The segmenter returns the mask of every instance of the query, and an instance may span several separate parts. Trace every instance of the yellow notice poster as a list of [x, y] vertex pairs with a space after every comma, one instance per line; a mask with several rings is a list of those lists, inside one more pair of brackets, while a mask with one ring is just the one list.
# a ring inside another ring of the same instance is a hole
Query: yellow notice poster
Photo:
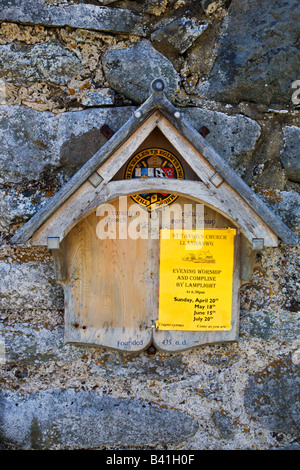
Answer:
[[229, 229], [191, 231], [171, 230], [161, 230], [160, 243], [160, 269], [159, 292], [159, 316], [156, 326], [159, 330], [214, 331], [231, 330], [232, 293], [235, 229]]

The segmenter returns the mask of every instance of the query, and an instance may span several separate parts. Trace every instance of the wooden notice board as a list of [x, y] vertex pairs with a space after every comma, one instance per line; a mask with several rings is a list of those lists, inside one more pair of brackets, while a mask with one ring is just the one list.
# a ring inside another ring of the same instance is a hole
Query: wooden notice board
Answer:
[[[238, 340], [239, 302], [240, 283], [250, 281], [256, 252], [266, 247], [276, 247], [279, 239], [291, 244], [298, 244], [298, 239], [270, 210], [204, 139], [200, 134], [168, 100], [163, 92], [165, 84], [160, 78], [151, 83], [151, 96], [112, 137], [64, 186], [12, 239], [13, 243], [47, 247], [53, 253], [57, 280], [63, 284], [65, 296], [65, 342], [93, 344], [128, 352], [142, 351], [152, 345], [166, 352], [180, 351], [204, 344]], [[184, 240], [159, 238], [166, 228], [172, 231], [181, 230], [186, 221], [185, 230], [203, 230], [201, 236], [193, 241], [188, 237]], [[112, 209], [112, 224], [108, 224], [109, 237], [101, 237], [106, 230], [100, 210], [108, 203]], [[193, 225], [202, 207], [204, 215], [202, 227]], [[124, 220], [125, 224], [114, 226], [113, 220]], [[170, 222], [167, 228], [163, 217]]]
[[[90, 343], [130, 352], [142, 350], [152, 344], [161, 350], [168, 351], [181, 351], [204, 343], [234, 340], [237, 332], [239, 276], [239, 239], [234, 226], [230, 221], [209, 207], [204, 207], [204, 236], [208, 237], [200, 250], [205, 259], [201, 261], [197, 244], [189, 244], [192, 249], [187, 250], [183, 240], [170, 239], [160, 240], [163, 219], [152, 215], [147, 218], [149, 226], [148, 236], [132, 238], [132, 227], [138, 228], [134, 223], [139, 215], [131, 209], [133, 200], [128, 196], [123, 202], [128, 211], [121, 210], [118, 200], [109, 202], [115, 209], [117, 220], [126, 217], [128, 224], [127, 238], [121, 239], [117, 230], [114, 238], [99, 239], [98, 232], [99, 224], [103, 224], [104, 218], [94, 212], [85, 218], [70, 231], [65, 240], [65, 251], [67, 274], [64, 284], [65, 295], [66, 323], [65, 335], [68, 342]], [[189, 207], [194, 216], [197, 212], [197, 202], [181, 196], [176, 201], [178, 215]], [[193, 269], [197, 271], [222, 271], [218, 274], [195, 274], [195, 279], [190, 275], [179, 273], [180, 269]], [[225, 326], [215, 313], [226, 299]], [[181, 301], [174, 301], [174, 297], [182, 298], [190, 296], [193, 300], [191, 304]], [[175, 216], [169, 231], [174, 234], [177, 220]], [[162, 250], [169, 247], [171, 252], [171, 258], [167, 258]], [[167, 315], [178, 324], [183, 326], [170, 325]], [[194, 283], [190, 290], [188, 294], [186, 283]], [[199, 320], [211, 316], [213, 320]], [[194, 326], [202, 324], [201, 328]], [[211, 326], [204, 328], [203, 324]]]

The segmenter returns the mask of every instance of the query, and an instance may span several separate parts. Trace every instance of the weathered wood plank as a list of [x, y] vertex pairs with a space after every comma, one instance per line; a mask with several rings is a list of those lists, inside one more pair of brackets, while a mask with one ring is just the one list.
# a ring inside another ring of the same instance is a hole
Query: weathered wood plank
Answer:
[[265, 246], [277, 246], [278, 242], [277, 238], [256, 215], [243, 200], [241, 202], [224, 182], [218, 190], [213, 186], [213, 190], [209, 189], [205, 184], [196, 181], [164, 179], [160, 178], [141, 178], [143, 179], [123, 180], [110, 181], [107, 185], [101, 187], [102, 191], [94, 191], [93, 196], [91, 193], [91, 186], [88, 182], [81, 188], [81, 196], [78, 201], [74, 198], [70, 198], [69, 202], [39, 230], [37, 232], [32, 239], [32, 244], [35, 245], [45, 244], [49, 233], [60, 237], [61, 241], [68, 232], [77, 222], [90, 213], [99, 205], [124, 195], [161, 191], [186, 196], [203, 203], [216, 210], [234, 222], [244, 234], [250, 242], [253, 238], [265, 238]]
[[243, 237], [241, 244], [241, 280], [244, 282], [249, 282], [252, 278], [253, 273], [253, 269], [256, 257], [256, 253], [252, 248], [251, 243]]
[[102, 193], [96, 196], [83, 213], [87, 213], [98, 205], [120, 196], [140, 193], [160, 191], [190, 197], [194, 200], [213, 208], [235, 223], [237, 227], [241, 230], [249, 241], [253, 238], [265, 238], [265, 246], [277, 246], [278, 242], [277, 236], [272, 234], [264, 224], [244, 201], [239, 201], [234, 193], [233, 195], [224, 182], [218, 191], [212, 184], [213, 189], [208, 188], [205, 184], [195, 181], [154, 178], [144, 178], [142, 179], [112, 181], [106, 185], [105, 195]]
[[[149, 179], [145, 178], [141, 179], [112, 181], [105, 185], [102, 182], [97, 192], [89, 183], [85, 183], [80, 189], [76, 197], [72, 197], [63, 205], [58, 213], [53, 215], [33, 236], [31, 242], [32, 245], [47, 245], [47, 240], [50, 234], [59, 237], [61, 241], [67, 234], [70, 229], [83, 218], [96, 209], [99, 205], [124, 195], [136, 194], [146, 192], [165, 191], [177, 193], [177, 183], [169, 179]], [[184, 180], [176, 180], [181, 186], [185, 188], [181, 193], [188, 194], [195, 192], [197, 187], [197, 194], [201, 200], [208, 202], [208, 199], [212, 198], [210, 205], [214, 205], [217, 201], [206, 187], [200, 183], [199, 186], [195, 186], [195, 182], [188, 182]]]
[[210, 184], [210, 179], [217, 171], [199, 154], [195, 150], [184, 137], [177, 131], [175, 127], [171, 125], [164, 116], [158, 123], [158, 127], [182, 156], [198, 176], [200, 180], [206, 184]]
[[162, 114], [160, 112], [156, 111], [144, 122], [138, 130], [134, 132], [128, 140], [124, 142], [112, 156], [104, 163], [97, 169], [98, 174], [107, 182], [111, 180], [122, 166], [129, 160], [134, 153], [150, 134], [159, 123], [162, 118]]
[[76, 226], [66, 237], [66, 260], [68, 268], [68, 277], [65, 285], [66, 297], [66, 314], [68, 326], [66, 330], [66, 341], [100, 344], [103, 346], [112, 347], [128, 351], [137, 351], [145, 348], [151, 339], [152, 331], [150, 327], [153, 319], [153, 293], [157, 288], [157, 280], [155, 276], [158, 248], [153, 253], [153, 240], [113, 239], [100, 240], [97, 236], [97, 225], [100, 219], [93, 213]]
[[54, 249], [50, 251], [52, 255], [54, 260], [54, 265], [56, 280], [60, 281], [64, 281], [66, 279], [67, 275], [67, 268], [65, 258], [65, 250], [63, 249]]

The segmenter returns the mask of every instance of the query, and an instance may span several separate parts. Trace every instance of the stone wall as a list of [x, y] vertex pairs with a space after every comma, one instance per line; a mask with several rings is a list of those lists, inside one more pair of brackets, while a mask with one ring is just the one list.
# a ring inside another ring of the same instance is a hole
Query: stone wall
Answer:
[[300, 10], [298, 1], [222, 0], [89, 0], [2, 0], [0, 11], [0, 308], [0, 445], [2, 449], [53, 449], [57, 448], [218, 450], [223, 449], [299, 449], [299, 288], [298, 247], [281, 245], [276, 249], [267, 249], [257, 256], [253, 279], [242, 287], [239, 342], [207, 346], [177, 354], [155, 353], [124, 354], [99, 348], [64, 344], [63, 292], [55, 279], [51, 256], [47, 250], [11, 246], [9, 239], [107, 140], [99, 130], [104, 123], [116, 132], [146, 98], [152, 78], [164, 77], [168, 96], [198, 130], [203, 124], [211, 130], [207, 139], [222, 156], [283, 220], [295, 233], [299, 232], [299, 139], [300, 68], [299, 43]]

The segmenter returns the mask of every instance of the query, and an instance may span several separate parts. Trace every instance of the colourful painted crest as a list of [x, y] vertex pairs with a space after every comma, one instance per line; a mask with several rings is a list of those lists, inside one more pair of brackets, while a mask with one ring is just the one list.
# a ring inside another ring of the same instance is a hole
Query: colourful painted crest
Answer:
[[[184, 179], [184, 170], [178, 158], [169, 151], [159, 148], [149, 148], [137, 153], [129, 162], [125, 171], [125, 179], [149, 177], [162, 178], [167, 178]], [[168, 205], [174, 202], [179, 196], [165, 193], [154, 193], [149, 194], [141, 194], [132, 196], [132, 199], [139, 204], [145, 206], [149, 212], [150, 211], [162, 205]]]

